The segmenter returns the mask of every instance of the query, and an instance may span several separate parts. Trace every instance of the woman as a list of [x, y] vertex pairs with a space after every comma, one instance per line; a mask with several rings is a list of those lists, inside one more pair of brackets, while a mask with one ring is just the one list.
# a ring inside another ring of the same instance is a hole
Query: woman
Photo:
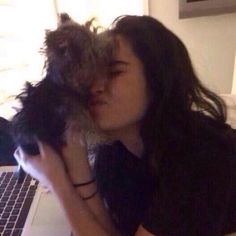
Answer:
[[153, 18], [146, 16], [125, 16], [117, 19], [109, 32], [115, 41], [114, 57], [109, 72], [110, 79], [95, 81], [91, 88], [90, 112], [99, 128], [114, 142], [110, 145], [102, 145], [94, 150], [96, 154], [94, 166], [97, 181], [93, 181], [93, 172], [88, 163], [86, 147], [83, 137], [75, 138], [73, 134], [68, 136], [68, 144], [64, 150], [64, 160], [68, 172], [65, 171], [65, 166], [57, 155], [47, 144], [39, 142], [40, 156], [36, 158], [28, 157], [19, 147], [15, 153], [15, 157], [25, 170], [45, 185], [54, 193], [61, 205], [71, 225], [74, 235], [134, 235], [139, 236], [164, 235], [223, 235], [236, 232], [236, 163], [235, 146], [233, 142], [233, 131], [225, 122], [225, 110], [222, 100], [202, 85], [194, 73], [189, 56], [182, 42], [159, 22]]

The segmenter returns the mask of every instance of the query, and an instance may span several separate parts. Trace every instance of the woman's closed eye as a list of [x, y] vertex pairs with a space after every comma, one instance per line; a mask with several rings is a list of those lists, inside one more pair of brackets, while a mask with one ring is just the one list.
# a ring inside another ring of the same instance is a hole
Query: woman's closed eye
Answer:
[[112, 78], [118, 77], [119, 76], [127, 71], [127, 69], [128, 63], [123, 61], [118, 60], [114, 60], [111, 64], [109, 70], [109, 76]]
[[109, 76], [112, 78], [116, 77], [125, 72], [122, 70], [113, 70], [109, 72]]

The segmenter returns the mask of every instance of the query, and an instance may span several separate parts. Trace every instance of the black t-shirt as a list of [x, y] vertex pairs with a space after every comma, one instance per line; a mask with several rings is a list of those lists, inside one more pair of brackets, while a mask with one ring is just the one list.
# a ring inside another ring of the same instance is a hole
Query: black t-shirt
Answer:
[[214, 135], [210, 135], [204, 131], [204, 137], [196, 137], [188, 138], [186, 145], [179, 153], [165, 158], [162, 164], [162, 168], [158, 178], [154, 178], [148, 171], [146, 157], [138, 158], [126, 149], [119, 140], [112, 145], [105, 145], [101, 147], [96, 158], [94, 167], [97, 178], [99, 190], [107, 205], [114, 223], [124, 236], [130, 236], [134, 234], [140, 224], [150, 232], [155, 235], [162, 236], [220, 236], [229, 233], [236, 232], [236, 157], [234, 149]]

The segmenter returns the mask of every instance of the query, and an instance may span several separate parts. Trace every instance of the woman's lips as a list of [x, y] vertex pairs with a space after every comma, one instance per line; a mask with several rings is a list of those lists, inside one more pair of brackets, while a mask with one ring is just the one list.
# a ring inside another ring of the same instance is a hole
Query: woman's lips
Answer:
[[92, 99], [90, 103], [89, 101], [89, 110], [92, 112], [98, 111], [96, 110], [98, 109], [102, 106], [107, 104], [104, 100], [94, 99], [93, 101]]
[[96, 100], [91, 102], [90, 101], [89, 106], [94, 106], [106, 104], [107, 103], [101, 100]]

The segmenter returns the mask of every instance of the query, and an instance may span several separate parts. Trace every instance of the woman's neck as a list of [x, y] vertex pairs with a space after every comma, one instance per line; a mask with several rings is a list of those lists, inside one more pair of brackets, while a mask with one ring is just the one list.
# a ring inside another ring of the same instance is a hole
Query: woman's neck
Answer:
[[118, 130], [110, 132], [109, 131], [109, 135], [112, 139], [116, 140], [120, 140], [127, 149], [136, 156], [140, 158], [142, 155], [144, 151], [144, 148], [142, 139], [139, 132], [139, 128], [136, 126], [125, 127], [124, 129], [122, 129]]

